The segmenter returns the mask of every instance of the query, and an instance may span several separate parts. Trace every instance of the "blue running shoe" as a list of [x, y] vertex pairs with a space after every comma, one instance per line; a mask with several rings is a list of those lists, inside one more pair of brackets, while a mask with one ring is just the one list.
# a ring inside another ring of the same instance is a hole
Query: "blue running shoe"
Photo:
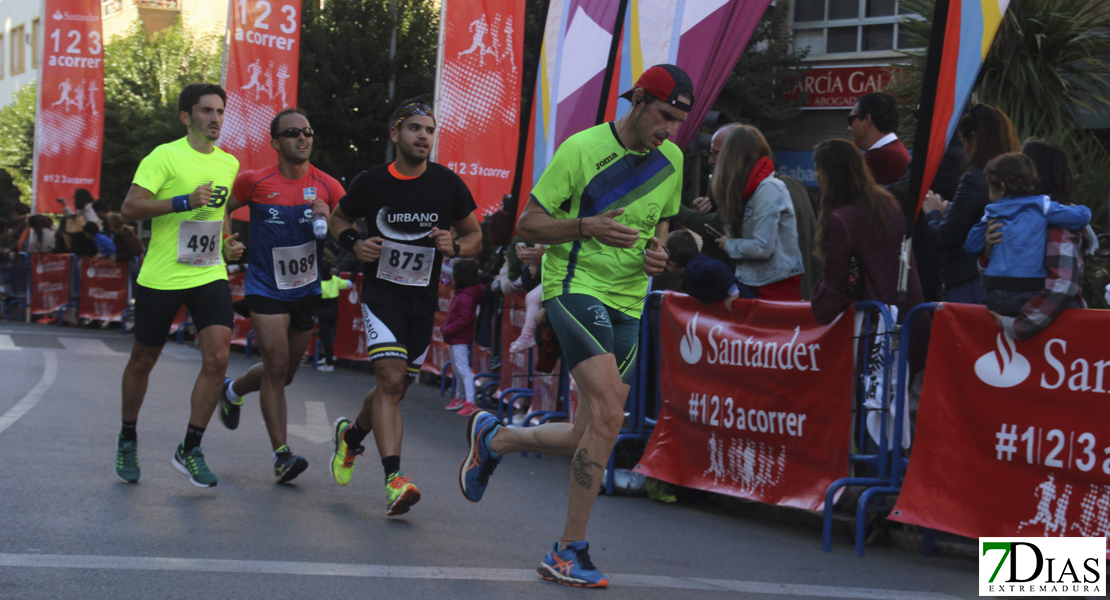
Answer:
[[548, 552], [537, 571], [544, 579], [568, 586], [595, 588], [608, 588], [608, 578], [594, 566], [588, 555], [589, 544], [585, 541], [578, 541], [567, 544], [567, 549], [559, 551], [559, 542], [555, 543], [552, 550]]
[[469, 446], [468, 456], [460, 464], [459, 484], [464, 497], [471, 502], [481, 501], [490, 476], [501, 460], [490, 448], [487, 441], [500, 426], [497, 418], [486, 410], [478, 410], [469, 417], [466, 434]]

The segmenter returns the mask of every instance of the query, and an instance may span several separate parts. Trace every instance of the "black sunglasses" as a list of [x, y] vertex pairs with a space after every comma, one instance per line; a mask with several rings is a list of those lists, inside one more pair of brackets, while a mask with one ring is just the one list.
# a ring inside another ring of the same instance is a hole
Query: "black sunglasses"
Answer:
[[850, 114], [846, 118], [848, 126], [851, 127], [854, 120], [863, 118], [863, 115], [857, 115], [859, 114], [854, 115]]
[[306, 127], [302, 128], [289, 128], [278, 133], [276, 137], [296, 138], [303, 134], [307, 138], [313, 138], [314, 133], [311, 127]]

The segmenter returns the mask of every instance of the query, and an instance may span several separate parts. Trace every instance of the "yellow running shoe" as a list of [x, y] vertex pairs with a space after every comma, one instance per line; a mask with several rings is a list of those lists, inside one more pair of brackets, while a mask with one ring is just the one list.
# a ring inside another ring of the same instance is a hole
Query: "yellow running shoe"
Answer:
[[386, 481], [387, 516], [394, 516], [408, 512], [410, 508], [420, 500], [421, 494], [409, 477], [404, 476], [401, 472], [397, 472]]
[[362, 445], [353, 448], [349, 447], [344, 438], [345, 431], [351, 427], [351, 422], [345, 418], [341, 417], [336, 421], [334, 431], [334, 442], [335, 448], [331, 463], [331, 471], [334, 479], [338, 485], [345, 486], [350, 482], [352, 476], [355, 457], [363, 453], [365, 449]]

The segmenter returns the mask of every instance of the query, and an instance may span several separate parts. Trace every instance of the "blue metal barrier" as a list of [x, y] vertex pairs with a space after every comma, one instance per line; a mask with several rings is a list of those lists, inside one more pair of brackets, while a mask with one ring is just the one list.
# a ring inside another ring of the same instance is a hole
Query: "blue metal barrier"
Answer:
[[[892, 327], [893, 322], [885, 306], [872, 302], [858, 302], [856, 311], [866, 310], [861, 332], [870, 331], [872, 314], [877, 314], [886, 322], [887, 332], [879, 343], [885, 344], [882, 384], [884, 402], [881, 412], [879, 448], [875, 454], [861, 454], [849, 455], [852, 462], [871, 465], [878, 471], [872, 477], [849, 477], [838, 480], [830, 486], [825, 495], [822, 549], [831, 552], [833, 500], [838, 489], [847, 485], [860, 485], [866, 487], [858, 500], [855, 518], [855, 554], [863, 557], [867, 510], [872, 501], [878, 498], [898, 494], [901, 490], [904, 473], [909, 462], [902, 449], [904, 410], [907, 410], [908, 354], [912, 325], [921, 314], [930, 313], [938, 306], [934, 303], [921, 304], [910, 310], [900, 328]], [[858, 412], [856, 422], [861, 434], [857, 439], [866, 440], [866, 415], [857, 401]], [[933, 531], [926, 529], [923, 538], [925, 555], [933, 554]], [[893, 391], [889, 386], [891, 362], [896, 365], [896, 382]], [[870, 335], [860, 335], [861, 343], [871, 343]], [[887, 432], [888, 420], [894, 423], [893, 431]], [[865, 357], [871, 357], [870, 348], [865, 346]], [[861, 366], [861, 373], [867, 373], [867, 364]], [[897, 345], [893, 345], [892, 339], [897, 339]]]

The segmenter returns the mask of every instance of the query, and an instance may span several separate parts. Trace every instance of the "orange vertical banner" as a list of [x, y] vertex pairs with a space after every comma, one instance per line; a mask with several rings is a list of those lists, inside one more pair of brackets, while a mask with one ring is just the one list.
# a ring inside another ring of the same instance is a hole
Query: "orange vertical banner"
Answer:
[[71, 201], [75, 189], [85, 188], [95, 197], [99, 196], [104, 114], [103, 90], [104, 82], [103, 41], [101, 23], [100, 0], [44, 0], [43, 54], [39, 81], [37, 115], [35, 123], [34, 186], [34, 212], [61, 213], [58, 197]]
[[440, 55], [436, 89], [436, 111], [438, 136], [436, 161], [455, 171], [468, 186], [477, 204], [479, 217], [498, 210], [503, 196], [511, 191], [518, 146], [523, 52], [524, 0], [446, 0], [442, 3]]
[[[283, 109], [296, 106], [299, 74], [301, 0], [231, 0], [228, 24], [226, 61], [223, 82], [228, 98], [219, 146], [239, 159], [241, 171], [261, 168], [274, 163], [274, 154], [270, 144], [269, 126], [274, 116]], [[233, 215], [242, 220], [249, 219], [244, 206]]]

